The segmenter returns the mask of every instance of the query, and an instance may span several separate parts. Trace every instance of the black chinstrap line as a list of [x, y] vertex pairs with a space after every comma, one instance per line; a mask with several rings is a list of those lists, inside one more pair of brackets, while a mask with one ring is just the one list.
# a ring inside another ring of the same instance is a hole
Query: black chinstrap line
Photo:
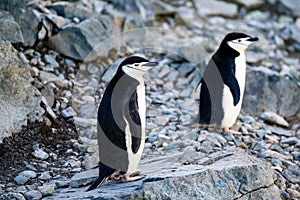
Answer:
[[133, 67], [127, 66], [126, 67], [138, 70], [143, 72], [147, 72]]

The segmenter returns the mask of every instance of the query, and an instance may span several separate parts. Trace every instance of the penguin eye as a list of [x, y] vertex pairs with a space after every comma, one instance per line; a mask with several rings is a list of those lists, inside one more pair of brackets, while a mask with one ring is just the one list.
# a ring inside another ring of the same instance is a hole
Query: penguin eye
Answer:
[[241, 42], [240, 38], [238, 41], [239, 42]]

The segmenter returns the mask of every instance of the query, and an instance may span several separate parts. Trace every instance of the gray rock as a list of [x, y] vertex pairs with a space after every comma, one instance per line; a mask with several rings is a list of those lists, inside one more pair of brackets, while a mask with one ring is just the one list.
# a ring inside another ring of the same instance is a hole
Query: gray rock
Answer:
[[264, 200], [262, 199], [277, 199], [277, 200], [281, 199], [280, 197], [280, 193], [278, 187], [274, 185], [273, 185], [268, 188], [262, 188], [249, 194], [247, 194], [237, 199], [240, 200], [258, 199]]
[[62, 78], [55, 75], [55, 74], [43, 71], [40, 71], [40, 72], [39, 76], [42, 81], [42, 82], [46, 83], [50, 82], [50, 83], [52, 82], [56, 84], [58, 86], [62, 88], [67, 88], [68, 86], [68, 85], [67, 81]]
[[289, 127], [289, 124], [284, 118], [273, 112], [266, 112], [262, 113], [261, 117], [265, 122], [273, 124], [277, 124], [277, 125], [285, 127]]
[[45, 160], [49, 157], [49, 154], [47, 153], [43, 150], [39, 148], [36, 148], [32, 154], [34, 156], [38, 159]]
[[294, 160], [300, 161], [300, 152], [295, 151], [290, 154], [292, 155]]
[[94, 153], [86, 158], [85, 159], [82, 164], [83, 164], [84, 168], [87, 169], [91, 169], [97, 167], [99, 163], [99, 156], [98, 152], [96, 153]]
[[282, 10], [280, 11], [287, 11], [291, 13], [292, 15], [297, 16], [299, 17], [300, 15], [300, 3], [299, 1], [287, 0], [279, 0], [279, 2], [283, 5], [283, 9], [282, 7], [277, 8], [280, 9]]
[[51, 176], [49, 171], [45, 171], [47, 172], [43, 172], [38, 178], [41, 180], [48, 180], [52, 178], [52, 176]]
[[46, 7], [52, 10], [55, 10], [58, 15], [70, 19], [76, 18], [75, 17], [81, 21], [85, 20], [94, 15], [96, 15], [92, 10], [87, 7], [84, 6], [80, 3], [76, 3], [64, 1], [62, 2], [56, 2]]
[[196, 0], [195, 5], [198, 11], [199, 15], [204, 16], [214, 15], [218, 15], [228, 17], [234, 17], [237, 15], [238, 9], [237, 5], [220, 1], [215, 0], [211, 0], [207, 2], [203, 1], [197, 1]]
[[256, 120], [251, 116], [243, 116], [240, 118], [242, 122], [246, 122], [246, 123], [250, 124]]
[[292, 160], [292, 156], [288, 155], [284, 155], [275, 151], [271, 150], [267, 150], [259, 154], [258, 155], [259, 158], [274, 158], [285, 161], [289, 161]]
[[74, 124], [81, 127], [86, 127], [95, 126], [97, 123], [97, 119], [89, 119], [78, 117], [74, 117]]
[[42, 199], [42, 194], [37, 190], [32, 190], [27, 192], [23, 195], [26, 197], [26, 200], [37, 200]]
[[24, 42], [23, 43], [24, 46], [33, 46], [37, 40], [39, 27], [40, 21], [39, 14], [37, 11], [30, 8], [21, 8], [23, 9], [16, 13], [18, 14], [13, 15], [16, 21], [20, 26], [23, 37]]
[[291, 137], [293, 134], [292, 135], [291, 131], [283, 129], [284, 128], [276, 127], [269, 127], [268, 129], [274, 134], [281, 136]]
[[111, 36], [113, 32], [113, 28], [107, 18], [101, 17], [92, 17], [76, 25], [70, 25], [66, 27], [61, 31], [57, 34], [53, 36], [49, 39], [48, 45], [60, 53], [67, 56], [77, 60], [86, 61], [91, 61], [95, 59], [100, 56], [106, 56], [110, 48], [102, 48], [101, 42], [102, 42]]
[[69, 107], [67, 108], [62, 111], [61, 112], [62, 116], [66, 118], [76, 116], [77, 114], [73, 108], [71, 107]]
[[164, 116], [157, 116], [155, 119], [155, 124], [162, 126], [164, 126], [168, 124], [169, 120]]
[[291, 145], [297, 144], [298, 141], [299, 143], [299, 139], [296, 137], [288, 137], [290, 138], [286, 138], [282, 139], [280, 143], [282, 144], [286, 144]]
[[57, 26], [57, 27], [61, 29], [65, 26], [71, 22], [70, 20], [60, 16], [53, 14], [47, 14], [46, 16], [48, 20], [49, 20]]
[[275, 143], [274, 144], [270, 146], [270, 149], [275, 151], [280, 152], [278, 153], [285, 151], [283, 149], [279, 144]]
[[65, 188], [69, 186], [69, 181], [59, 180], [54, 182], [56, 183], [55, 184], [57, 188]]
[[86, 171], [79, 173], [75, 174], [71, 179], [69, 183], [69, 186], [73, 188], [77, 188], [83, 186], [85, 186], [92, 182], [97, 176], [98, 178], [98, 169], [91, 169], [93, 170]]
[[14, 182], [19, 185], [22, 185], [26, 183], [29, 179], [34, 178], [37, 176], [35, 172], [33, 171], [28, 170], [21, 172], [14, 178]]
[[[208, 158], [199, 158], [207, 160], [201, 164], [184, 165], [176, 161], [182, 156], [182, 154], [174, 154], [171, 156], [167, 156], [143, 160], [139, 167], [146, 176], [144, 180], [129, 183], [117, 184], [107, 184], [98, 189], [91, 191], [87, 193], [83, 192], [86, 188], [67, 189], [60, 189], [56, 191], [50, 196], [45, 198], [46, 200], [53, 199], [73, 199], [71, 198], [82, 199], [88, 198], [97, 199], [189, 199], [205, 199], [209, 200], [218, 199], [245, 199], [244, 196], [254, 196], [256, 200], [267, 195], [271, 199], [280, 200], [280, 193], [277, 187], [274, 187], [273, 173], [270, 164], [244, 153], [222, 152], [217, 154], [213, 154]], [[84, 179], [91, 177], [93, 173], [97, 176], [98, 172], [97, 169], [80, 173], [80, 177]]]
[[264, 4], [264, 1], [262, 0], [235, 0], [236, 2], [240, 4], [245, 6], [247, 8], [251, 8], [251, 9], [259, 7]]
[[177, 148], [181, 148], [185, 146], [185, 143], [181, 141], [177, 141], [179, 142], [172, 143], [165, 147], [165, 150], [169, 151], [170, 150], [176, 149]]
[[18, 57], [17, 52], [11, 45], [10, 43], [1, 41], [0, 44], [0, 78], [1, 82], [0, 87], [0, 142], [1, 144], [3, 138], [9, 136], [14, 132], [20, 131], [22, 126], [27, 124], [27, 119], [34, 121], [38, 120], [42, 117], [38, 114], [42, 108], [40, 106], [41, 99], [41, 95], [37, 89], [30, 84], [30, 70], [26, 67], [21, 67], [22, 63]]
[[182, 63], [177, 70], [184, 76], [186, 76], [194, 70], [194, 66], [189, 63], [185, 63], [187, 62], [183, 63]]
[[300, 194], [299, 190], [294, 189], [290, 188], [288, 188], [287, 191], [291, 196], [292, 197], [294, 197], [296, 199], [300, 199]]
[[9, 192], [9, 193], [4, 194], [0, 195], [0, 199], [3, 200], [26, 200], [24, 196], [20, 193]]
[[45, 56], [44, 54], [44, 59], [47, 64], [51, 64], [49, 65], [55, 68], [58, 67], [59, 67], [59, 63], [50, 55], [46, 54]]
[[286, 179], [292, 183], [296, 184], [299, 183], [300, 183], [300, 168], [296, 165], [292, 166], [290, 166], [287, 168], [283, 170], [282, 174]]
[[54, 90], [53, 92], [54, 87], [53, 83], [47, 83], [44, 85], [44, 89], [43, 87], [41, 94], [42, 92], [42, 94], [45, 98], [46, 99], [49, 106], [52, 107], [53, 107], [53, 106], [55, 102], [55, 97]]
[[[247, 78], [245, 90], [245, 95], [243, 103], [243, 111], [251, 115], [256, 115], [264, 110], [272, 111], [284, 117], [290, 117], [296, 115], [300, 110], [300, 104], [296, 102], [298, 102], [300, 98], [300, 93], [294, 92], [299, 90], [299, 86], [293, 81], [289, 80], [282, 76], [266, 68], [262, 67], [256, 68], [248, 68], [247, 74]], [[282, 88], [286, 88], [283, 91]]]
[[12, 16], [9, 12], [3, 11], [0, 10], [0, 40], [4, 40], [9, 41], [12, 43], [22, 43], [24, 42], [22, 33], [19, 26]]
[[56, 185], [54, 184], [46, 184], [42, 186], [40, 186], [38, 187], [38, 191], [44, 196], [51, 195], [54, 191], [56, 187]]
[[10, 0], [2, 0], [0, 4], [0, 9], [3, 10], [10, 12], [11, 14], [19, 25], [22, 33], [23, 39], [23, 45], [26, 46], [33, 46], [36, 41], [38, 33], [40, 20], [39, 15], [39, 13], [35, 10], [26, 7], [25, 2], [26, 1]]
[[65, 61], [66, 66], [69, 67], [76, 67], [76, 64], [73, 60], [69, 59], [66, 58]]

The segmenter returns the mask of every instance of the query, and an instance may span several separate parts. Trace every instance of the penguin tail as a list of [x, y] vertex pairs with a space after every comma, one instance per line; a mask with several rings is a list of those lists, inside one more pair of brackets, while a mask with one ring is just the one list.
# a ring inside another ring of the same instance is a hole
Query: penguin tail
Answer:
[[87, 192], [99, 187], [101, 187], [114, 172], [115, 170], [107, 166], [102, 163], [99, 163], [99, 175], [98, 177], [86, 191]]

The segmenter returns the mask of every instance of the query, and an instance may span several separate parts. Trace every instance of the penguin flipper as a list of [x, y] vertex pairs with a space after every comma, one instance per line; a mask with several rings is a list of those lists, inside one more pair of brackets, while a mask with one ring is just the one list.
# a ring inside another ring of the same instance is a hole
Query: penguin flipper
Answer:
[[205, 81], [203, 81], [201, 87], [200, 96], [199, 113], [199, 124], [210, 124], [211, 118], [211, 100], [209, 92], [207, 85]]
[[239, 102], [240, 100], [240, 88], [237, 80], [234, 74], [235, 73], [231, 73], [228, 77], [224, 82], [229, 88], [233, 97], [233, 103], [235, 107]]
[[131, 136], [132, 144], [131, 143], [132, 152], [135, 153], [139, 150], [141, 144], [142, 136], [141, 119], [139, 113], [139, 106], [137, 100], [137, 92], [135, 91], [132, 95], [129, 102], [129, 116], [126, 116], [127, 118], [130, 117], [130, 119], [134, 122], [130, 127]]
[[115, 170], [101, 163], [99, 163], [99, 175], [98, 177], [86, 191], [87, 192], [99, 187], [101, 187], [114, 172]]

